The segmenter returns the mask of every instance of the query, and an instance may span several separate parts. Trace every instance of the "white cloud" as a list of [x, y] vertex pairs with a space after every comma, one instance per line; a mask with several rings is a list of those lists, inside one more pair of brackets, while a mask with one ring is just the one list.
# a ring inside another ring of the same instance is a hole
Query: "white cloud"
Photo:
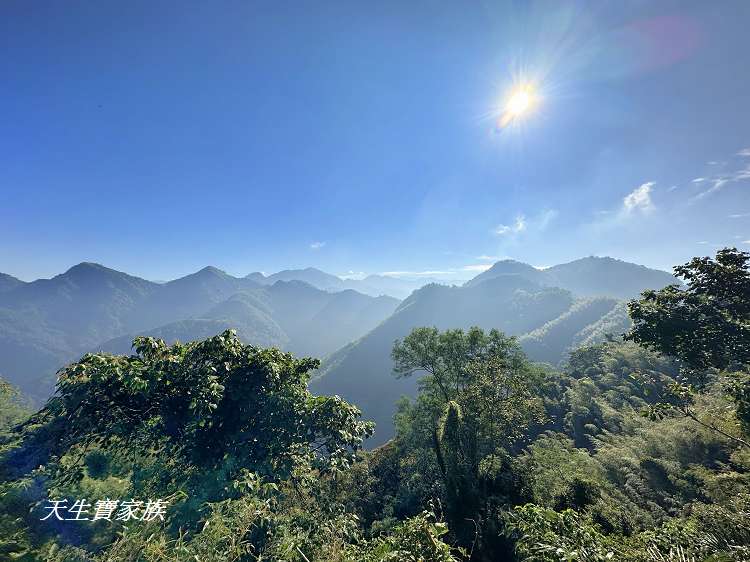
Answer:
[[732, 214], [728, 215], [729, 218], [736, 219], [741, 218], [750, 217], [750, 213], [740, 213], [736, 214]]
[[474, 264], [472, 265], [468, 265], [461, 267], [462, 271], [481, 272], [485, 271], [491, 268], [493, 266], [490, 264]]
[[319, 250], [325, 246], [327, 242], [321, 241], [315, 241], [309, 244], [309, 246], [311, 250]]
[[496, 227], [493, 232], [497, 235], [504, 235], [512, 231], [512, 227], [511, 226], [503, 225], [501, 224]]
[[634, 190], [623, 198], [623, 211], [627, 214], [631, 214], [634, 212], [641, 212], [645, 213], [653, 211], [655, 208], [651, 199], [651, 191], [655, 182], [646, 182]]
[[[743, 182], [750, 179], [750, 164], [745, 164], [744, 167], [708, 178], [698, 178], [710, 184], [709, 188], [699, 193], [691, 198], [689, 202], [694, 202], [720, 190], [730, 183]], [[750, 149], [746, 149], [737, 154], [744, 155], [742, 153]]]
[[707, 178], [703, 177], [699, 177], [692, 180], [692, 183], [702, 183], [707, 181]]
[[526, 220], [523, 214], [521, 214], [517, 216], [516, 221], [514, 225], [514, 231], [517, 232], [521, 232], [525, 230], [526, 230]]
[[741, 157], [750, 157], [750, 147], [742, 149], [739, 151], [738, 151], [737, 155]]
[[507, 225], [501, 224], [496, 227], [493, 231], [495, 235], [502, 236], [509, 234], [516, 234], [522, 232], [526, 229], [526, 217], [522, 214], [518, 214], [513, 225]]
[[344, 274], [338, 275], [341, 279], [348, 280], [360, 280], [364, 279], [367, 275], [366, 273], [361, 271], [357, 272], [353, 271], [354, 270], [350, 270]]
[[438, 270], [408, 271], [389, 271], [381, 272], [380, 275], [397, 278], [416, 279], [427, 277], [433, 277], [447, 281], [459, 279], [466, 279], [466, 273], [471, 273], [473, 274], [485, 271], [493, 266], [490, 264], [469, 264], [461, 267]]
[[741, 243], [746, 244], [750, 244], [750, 239], [746, 240], [745, 240]]
[[534, 220], [534, 227], [540, 231], [544, 231], [554, 219], [558, 216], [559, 212], [554, 209], [548, 209], [541, 212]]
[[433, 276], [448, 275], [454, 273], [454, 271], [438, 270], [429, 270], [425, 271], [391, 271], [381, 272], [380, 275], [399, 278], [402, 277], [422, 277]]
[[496, 262], [504, 258], [502, 256], [482, 255], [481, 255], [476, 257], [477, 260], [490, 261]]

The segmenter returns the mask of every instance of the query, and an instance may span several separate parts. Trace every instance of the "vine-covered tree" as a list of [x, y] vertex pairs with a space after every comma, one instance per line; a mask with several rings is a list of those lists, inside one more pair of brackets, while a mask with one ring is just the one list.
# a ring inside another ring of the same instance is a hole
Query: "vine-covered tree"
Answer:
[[531, 433], [530, 428], [544, 419], [544, 409], [541, 391], [545, 370], [530, 363], [515, 340], [496, 330], [486, 333], [480, 329], [439, 331], [435, 328], [417, 328], [401, 341], [395, 343], [392, 353], [398, 377], [421, 373], [419, 396], [415, 403], [403, 406], [402, 416], [411, 418], [408, 426], [403, 427], [398, 439], [421, 444], [425, 451], [430, 450], [442, 481], [447, 520], [459, 545], [468, 548], [490, 542], [499, 536], [492, 511], [517, 494], [516, 481], [509, 465], [510, 452], [519, 449]]

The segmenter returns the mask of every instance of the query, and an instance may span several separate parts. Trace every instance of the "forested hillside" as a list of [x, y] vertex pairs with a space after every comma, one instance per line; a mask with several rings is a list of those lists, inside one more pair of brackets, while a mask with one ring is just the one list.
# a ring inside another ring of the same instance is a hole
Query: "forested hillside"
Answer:
[[[361, 450], [374, 429], [355, 406], [336, 396], [314, 395], [306, 386], [320, 362], [243, 343], [231, 330], [195, 343], [171, 345], [151, 337], [135, 338], [135, 355], [88, 354], [62, 371], [55, 396], [34, 414], [10, 385], [0, 383], [0, 555], [10, 560], [69, 562], [140, 561], [413, 562], [582, 561], [689, 562], [748, 561], [750, 551], [750, 254], [726, 248], [714, 258], [697, 258], [674, 270], [687, 285], [646, 291], [626, 306], [633, 325], [625, 335], [571, 351], [560, 368], [530, 361], [517, 340], [496, 329], [419, 327], [391, 345], [396, 380], [417, 381], [415, 397], [398, 401], [394, 438], [370, 452]], [[540, 300], [552, 309], [546, 316], [560, 316], [554, 306], [566, 301], [573, 317], [603, 303], [601, 299], [574, 301], [565, 291], [530, 291], [529, 281], [506, 280], [505, 303], [525, 319], [506, 320], [509, 327], [545, 320], [540, 310], [526, 310], [527, 303]], [[454, 289], [468, 306], [475, 294], [456, 289], [426, 287], [427, 295]], [[550, 333], [569, 332], [563, 319], [546, 327]], [[402, 311], [425, 305], [417, 298], [403, 304]], [[97, 500], [115, 502], [108, 515]]]

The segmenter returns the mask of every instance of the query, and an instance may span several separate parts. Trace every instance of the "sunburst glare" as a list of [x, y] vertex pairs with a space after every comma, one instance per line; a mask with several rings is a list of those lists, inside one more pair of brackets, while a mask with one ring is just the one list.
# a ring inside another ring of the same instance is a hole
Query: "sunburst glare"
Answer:
[[526, 116], [538, 105], [539, 97], [536, 90], [532, 84], [518, 84], [510, 92], [505, 102], [500, 119], [499, 125], [503, 128], [516, 121]]

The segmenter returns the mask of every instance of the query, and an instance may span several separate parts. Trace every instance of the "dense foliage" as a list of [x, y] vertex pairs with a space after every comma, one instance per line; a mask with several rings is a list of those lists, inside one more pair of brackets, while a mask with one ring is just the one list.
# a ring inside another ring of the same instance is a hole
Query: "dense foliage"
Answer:
[[[496, 330], [418, 328], [392, 346], [395, 376], [417, 380], [417, 396], [399, 401], [393, 440], [369, 452], [360, 448], [373, 429], [354, 406], [335, 396], [313, 396], [306, 387], [317, 361], [242, 344], [231, 331], [199, 342], [169, 346], [156, 338], [136, 338], [134, 355], [89, 354], [60, 372], [56, 396], [32, 416], [10, 386], [0, 383], [0, 558], [29, 561], [140, 561], [435, 562], [556, 561], [717, 562], [750, 560], [750, 387], [748, 383], [748, 255], [729, 249], [676, 268], [686, 286], [646, 292], [629, 306], [634, 326], [626, 337], [573, 349], [561, 369], [530, 362], [517, 340]], [[160, 497], [170, 501], [164, 521], [40, 521], [48, 499]]]

